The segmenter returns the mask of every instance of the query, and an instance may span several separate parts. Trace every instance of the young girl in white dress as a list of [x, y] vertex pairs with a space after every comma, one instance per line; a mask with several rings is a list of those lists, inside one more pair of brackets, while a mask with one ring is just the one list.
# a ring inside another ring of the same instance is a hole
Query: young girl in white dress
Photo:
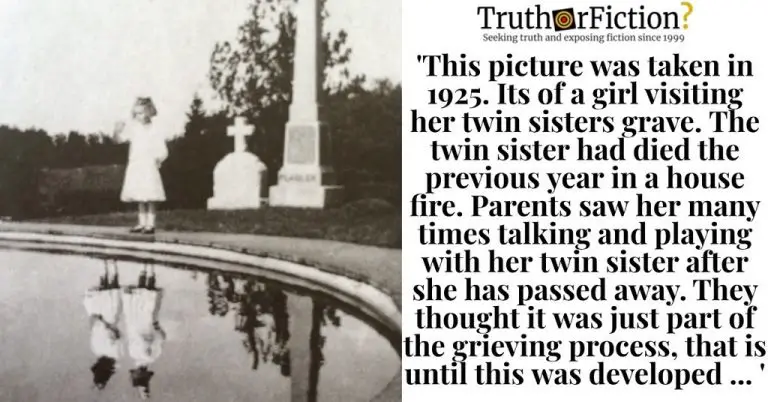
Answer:
[[162, 301], [163, 291], [157, 288], [154, 267], [151, 267], [148, 274], [146, 264], [139, 277], [138, 285], [124, 288], [122, 298], [125, 318], [128, 352], [136, 367], [130, 371], [131, 380], [134, 387], [138, 389], [139, 394], [142, 399], [147, 399], [149, 395], [149, 384], [154, 372], [150, 370], [150, 365], [156, 361], [161, 354], [166, 335], [159, 323], [158, 318]]
[[132, 118], [129, 124], [118, 123], [116, 133], [119, 138], [129, 141], [130, 145], [128, 159], [121, 196], [122, 201], [128, 203], [138, 203], [138, 224], [130, 231], [134, 233], [153, 234], [155, 230], [156, 210], [156, 204], [165, 201], [166, 197], [159, 168], [168, 156], [168, 151], [164, 136], [156, 130], [152, 123], [152, 119], [157, 115], [157, 111], [151, 99], [141, 97], [136, 100], [132, 113]]
[[107, 259], [105, 262], [104, 273], [100, 279], [100, 285], [86, 291], [84, 299], [84, 306], [90, 320], [91, 330], [90, 346], [97, 359], [91, 368], [94, 385], [99, 390], [104, 389], [109, 380], [115, 372], [118, 361], [122, 355], [121, 334], [118, 328], [121, 312], [121, 293], [116, 265], [113, 261], [113, 272], [110, 279], [110, 272]]

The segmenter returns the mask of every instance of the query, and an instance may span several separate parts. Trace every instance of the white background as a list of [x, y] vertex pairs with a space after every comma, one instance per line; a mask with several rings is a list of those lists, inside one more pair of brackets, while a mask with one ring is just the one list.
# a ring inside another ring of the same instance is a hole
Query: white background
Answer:
[[[417, 227], [428, 219], [409, 217], [411, 195], [424, 191], [426, 171], [483, 171], [487, 162], [437, 163], [431, 161], [429, 143], [433, 140], [461, 143], [465, 137], [458, 124], [451, 134], [411, 134], [411, 110], [419, 108], [421, 115], [462, 114], [464, 109], [427, 108], [427, 88], [482, 87], [485, 98], [493, 100], [495, 84], [489, 84], [484, 76], [473, 79], [425, 78], [426, 66], [416, 62], [416, 54], [466, 53], [469, 59], [503, 59], [508, 52], [519, 58], [534, 56], [545, 59], [637, 59], [643, 62], [650, 56], [667, 57], [677, 52], [687, 59], [719, 60], [724, 68], [728, 53], [753, 61], [756, 77], [744, 80], [728, 78], [695, 78], [691, 82], [709, 81], [711, 87], [744, 87], [742, 116], [758, 115], [765, 125], [766, 57], [765, 4], [757, 1], [695, 1], [687, 32], [683, 44], [605, 43], [535, 43], [483, 42], [477, 5], [493, 5], [502, 10], [522, 10], [537, 3], [520, 1], [409, 0], [403, 2], [403, 183], [404, 216], [403, 223], [403, 313], [404, 337], [417, 333], [414, 312], [418, 304], [412, 301], [412, 287], [427, 277], [420, 256], [444, 254], [446, 246], [419, 246]], [[403, 383], [403, 401], [477, 400], [604, 401], [619, 399], [624, 401], [673, 400], [719, 401], [725, 398], [743, 401], [765, 401], [768, 370], [760, 371], [760, 363], [768, 363], [768, 358], [724, 358], [721, 387], [689, 386], [682, 392], [666, 386], [591, 386], [587, 375], [597, 360], [603, 360], [615, 368], [648, 367], [640, 360], [584, 359], [581, 386], [536, 386], [527, 372], [524, 386], [412, 386]], [[637, 191], [654, 200], [721, 199], [766, 200], [765, 167], [766, 142], [764, 134], [713, 134], [722, 144], [732, 140], [742, 148], [740, 161], [729, 163], [674, 163], [682, 171], [743, 171], [747, 175], [746, 188], [738, 192], [696, 191], [591, 190], [555, 192], [559, 199], [633, 200]], [[724, 282], [759, 285], [755, 303], [759, 308], [755, 330], [749, 332], [756, 339], [768, 339], [766, 251], [765, 206], [761, 206], [754, 224], [737, 218], [719, 219], [720, 227], [752, 227], [752, 248], [745, 253], [728, 246], [717, 248], [722, 254], [750, 256], [745, 275], [720, 275]], [[606, 311], [610, 306], [612, 283], [682, 284], [681, 293], [689, 299], [670, 308], [659, 302], [620, 305], [623, 311], [645, 311], [656, 306], [660, 311], [703, 311], [717, 307], [724, 312], [746, 310], [740, 302], [707, 305], [696, 301], [689, 274], [654, 276], [604, 274], [608, 279], [606, 304], [535, 304], [550, 311]], [[544, 331], [491, 332], [493, 340], [517, 340], [522, 332], [536, 339], [612, 339], [669, 339], [680, 356], [678, 360], [656, 359], [661, 367], [713, 367], [709, 359], [685, 360], [684, 338], [698, 332], [711, 339], [726, 339], [731, 335], [742, 341], [747, 332], [726, 329], [679, 332], [676, 336], [666, 336], [662, 331], [629, 333], [609, 337], [604, 330], [560, 332], [550, 328]], [[685, 106], [653, 107], [645, 106], [612, 106], [602, 112], [591, 111], [588, 106], [548, 107], [553, 114], [612, 115], [692, 116], [703, 130], [701, 138], [709, 135], [708, 111], [725, 109], [718, 106]], [[465, 210], [465, 219], [438, 219], [442, 227], [495, 227], [504, 221], [516, 226], [519, 218], [468, 218], [469, 196], [483, 191], [440, 191], [429, 199], [455, 199]], [[597, 275], [572, 274], [543, 276], [534, 272], [526, 275], [506, 274], [475, 276], [476, 283], [595, 283]], [[494, 171], [610, 171], [611, 162], [588, 163], [571, 161], [564, 163], [502, 163], [493, 161]], [[564, 246], [543, 248], [505, 247], [498, 251], [506, 255], [537, 256], [543, 251], [564, 256], [572, 255], [572, 248]], [[629, 214], [627, 218], [613, 221], [606, 219], [579, 223], [578, 217], [558, 220], [558, 227], [577, 225], [633, 227], [639, 219]], [[619, 131], [609, 134], [545, 134], [535, 138], [574, 145], [576, 136], [612, 141], [620, 135]], [[612, 5], [616, 10], [642, 4], [633, 2], [596, 3], [554, 1], [543, 3], [542, 9]], [[498, 199], [548, 199], [544, 189], [483, 193]], [[425, 339], [441, 339], [448, 345], [456, 339], [482, 340], [477, 333], [458, 331], [422, 332]], [[485, 310], [494, 304], [456, 302], [432, 303], [440, 311]], [[566, 361], [554, 364], [539, 359], [510, 359], [513, 368], [544, 368], [569, 367]], [[590, 93], [592, 88], [607, 85], [610, 79], [594, 79], [586, 67], [584, 77], [568, 83], [569, 88], [578, 85]], [[621, 170], [664, 171], [666, 162], [638, 163], [629, 159], [620, 163]], [[512, 77], [501, 81], [535, 90], [559, 81]], [[506, 114], [518, 114], [523, 122], [532, 114], [540, 114], [544, 107], [533, 102], [528, 107], [502, 107]], [[404, 368], [436, 367], [450, 360], [410, 359], [403, 356]], [[647, 10], [684, 10], [675, 0], [643, 2]], [[509, 143], [510, 134], [473, 135], [473, 142]], [[654, 255], [690, 256], [698, 252], [691, 246], [667, 249]], [[620, 247], [604, 248], [594, 245], [587, 254], [599, 257], [618, 254]], [[709, 228], [710, 219], [679, 219], [685, 227]], [[464, 275], [450, 274], [435, 277], [439, 283], [461, 283]], [[643, 67], [643, 76], [636, 79], [641, 86], [654, 87], [660, 79], [648, 78]], [[678, 144], [682, 134], [660, 134], [662, 141]], [[649, 227], [668, 225], [672, 219], [648, 219]], [[626, 248], [632, 254], [654, 251], [649, 247]], [[729, 385], [731, 380], [751, 380], [752, 386]], [[484, 112], [474, 108], [473, 113], [491, 115], [497, 107], [492, 104]], [[519, 141], [532, 139], [525, 124]], [[483, 248], [473, 248], [484, 262]], [[684, 264], [678, 264], [676, 272], [684, 272]], [[700, 280], [716, 276], [702, 274]], [[512, 310], [515, 302], [503, 305]], [[471, 370], [467, 381], [473, 383]]]

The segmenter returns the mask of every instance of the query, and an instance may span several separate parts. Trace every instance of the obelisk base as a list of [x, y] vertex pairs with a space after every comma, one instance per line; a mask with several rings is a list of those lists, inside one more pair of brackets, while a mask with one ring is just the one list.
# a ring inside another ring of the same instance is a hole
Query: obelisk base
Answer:
[[344, 192], [343, 186], [335, 185], [335, 173], [329, 168], [310, 166], [296, 166], [286, 165], [280, 170], [277, 185], [270, 187], [269, 198], [269, 205], [275, 207], [315, 208], [319, 209], [340, 206], [344, 201]]
[[339, 186], [307, 186], [277, 185], [270, 188], [270, 206], [277, 207], [311, 208], [318, 209], [337, 207], [343, 203], [343, 187]]

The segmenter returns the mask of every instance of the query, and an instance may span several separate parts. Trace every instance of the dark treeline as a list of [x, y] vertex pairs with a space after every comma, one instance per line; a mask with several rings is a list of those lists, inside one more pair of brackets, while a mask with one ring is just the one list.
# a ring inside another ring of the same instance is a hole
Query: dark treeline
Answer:
[[[296, 0], [252, 0], [250, 18], [240, 26], [237, 42], [219, 42], [211, 53], [210, 85], [225, 105], [221, 110], [212, 111], [196, 96], [188, 110], [185, 130], [169, 143], [169, 158], [161, 169], [168, 199], [163, 208], [204, 208], [213, 188], [212, 176], [215, 165], [233, 148], [233, 140], [225, 134], [235, 115], [245, 116], [256, 129], [248, 139], [250, 148], [268, 167], [269, 184], [274, 184], [282, 162], [285, 126], [292, 94], [293, 52], [296, 21], [291, 6]], [[0, 216], [24, 217], [37, 215], [99, 213], [123, 208], [118, 199], [127, 152], [126, 144], [116, 144], [109, 135], [73, 133], [55, 136], [40, 130], [0, 126]], [[324, 85], [321, 119], [331, 128], [334, 166], [350, 200], [382, 199], [397, 207], [400, 202], [401, 152], [401, 87], [387, 80], [369, 81], [363, 76], [351, 76], [345, 66], [353, 53], [346, 45], [346, 32], [324, 34], [326, 78]]]
[[111, 136], [99, 133], [85, 135], [75, 131], [68, 134], [49, 135], [46, 131], [37, 129], [28, 129], [24, 130], [6, 125], [0, 125], [0, 149], [2, 153], [0, 161], [4, 166], [26, 162], [30, 165], [46, 168], [72, 168], [96, 165], [123, 164], [127, 155], [126, 145], [116, 143]]

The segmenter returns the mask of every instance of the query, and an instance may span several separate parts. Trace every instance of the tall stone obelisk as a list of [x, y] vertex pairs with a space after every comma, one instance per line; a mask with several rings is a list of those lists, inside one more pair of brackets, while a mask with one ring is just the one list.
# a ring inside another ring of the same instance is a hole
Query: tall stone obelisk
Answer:
[[331, 139], [327, 125], [319, 120], [319, 113], [322, 103], [322, 92], [324, 62], [322, 51], [322, 28], [321, 5], [319, 0], [299, 0], [297, 4], [297, 27], [294, 57], [294, 72], [292, 90], [292, 101], [289, 111], [289, 120], [286, 124], [283, 166], [278, 173], [278, 183], [270, 188], [270, 206], [317, 208], [331, 207], [340, 204], [343, 199], [343, 188], [336, 183], [336, 176], [331, 164]]

